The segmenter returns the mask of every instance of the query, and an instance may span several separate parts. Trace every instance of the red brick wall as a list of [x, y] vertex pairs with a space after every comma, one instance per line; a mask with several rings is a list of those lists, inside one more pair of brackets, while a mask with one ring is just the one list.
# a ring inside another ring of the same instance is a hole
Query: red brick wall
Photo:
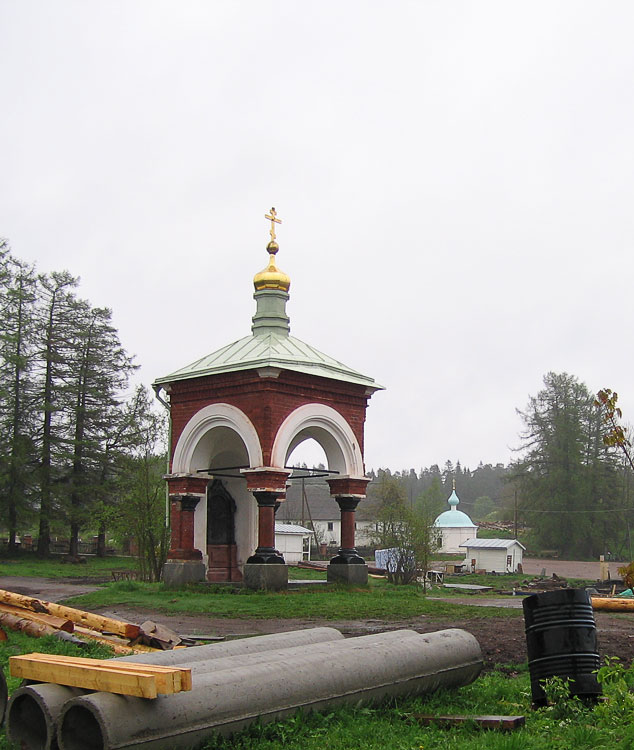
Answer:
[[297, 408], [308, 403], [322, 403], [334, 408], [344, 417], [353, 431], [363, 455], [365, 414], [369, 397], [362, 386], [289, 371], [282, 371], [278, 378], [260, 378], [255, 370], [178, 381], [172, 384], [170, 394], [172, 421], [172, 454], [182, 431], [191, 417], [202, 408], [212, 403], [224, 402], [242, 410], [253, 423], [259, 435], [262, 448], [264, 465], [270, 465], [272, 445], [277, 431], [286, 417]]

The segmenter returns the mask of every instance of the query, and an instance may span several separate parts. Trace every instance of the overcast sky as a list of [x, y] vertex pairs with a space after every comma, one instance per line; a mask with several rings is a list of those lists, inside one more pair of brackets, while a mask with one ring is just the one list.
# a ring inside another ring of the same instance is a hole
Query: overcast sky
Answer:
[[81, 277], [80, 293], [95, 305], [111, 307], [124, 346], [136, 355], [142, 382], [149, 383], [249, 333], [254, 306], [252, 276], [265, 265], [268, 225], [263, 216], [274, 205], [280, 219], [278, 265], [291, 276], [291, 333], [387, 386], [371, 399], [366, 422], [366, 466], [400, 469], [460, 460], [464, 466], [508, 461], [519, 444], [520, 421], [516, 413], [540, 388], [548, 370], [573, 373], [594, 391], [607, 385], [620, 392], [624, 416], [634, 422], [632, 279], [634, 238], [634, 6], [633, 2], [488, 2], [373, 0], [302, 1], [0, 0], [0, 235], [9, 238], [15, 255], [46, 271], [67, 269]]

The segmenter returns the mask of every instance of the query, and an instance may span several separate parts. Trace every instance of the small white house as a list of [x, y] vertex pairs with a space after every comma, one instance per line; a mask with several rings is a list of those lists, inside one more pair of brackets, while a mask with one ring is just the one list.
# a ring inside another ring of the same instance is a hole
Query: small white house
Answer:
[[438, 551], [442, 553], [460, 553], [463, 543], [477, 536], [477, 528], [468, 515], [461, 511], [457, 510], [459, 499], [455, 491], [455, 483], [448, 501], [450, 509], [440, 514], [434, 522], [438, 541]]
[[294, 564], [306, 560], [310, 560], [311, 542], [313, 531], [299, 525], [279, 523], [275, 523], [275, 541], [276, 549], [281, 553], [288, 564]]
[[518, 566], [522, 564], [524, 547], [521, 543], [514, 539], [484, 539], [472, 538], [459, 545], [466, 553], [465, 563], [468, 570], [484, 570], [497, 573], [512, 573], [518, 571]]

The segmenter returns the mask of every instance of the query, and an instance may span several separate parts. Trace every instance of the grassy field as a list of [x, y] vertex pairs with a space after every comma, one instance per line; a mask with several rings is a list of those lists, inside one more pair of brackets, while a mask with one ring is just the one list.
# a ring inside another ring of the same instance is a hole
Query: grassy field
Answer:
[[[634, 728], [630, 720], [634, 712], [634, 699], [623, 676], [615, 670], [612, 683], [605, 686], [607, 700], [592, 708], [562, 699], [546, 710], [531, 711], [528, 673], [524, 665], [511, 665], [485, 674], [467, 688], [393, 702], [374, 707], [352, 707], [318, 714], [302, 715], [264, 726], [256, 725], [228, 740], [218, 738], [208, 741], [203, 750], [351, 750], [547, 750], [628, 750], [634, 747]], [[476, 616], [473, 608], [451, 603], [452, 593], [445, 590], [446, 599], [437, 602], [423, 595], [418, 587], [394, 587], [381, 580], [372, 579], [369, 587], [352, 588], [328, 585], [309, 590], [266, 593], [215, 586], [195, 586], [183, 591], [166, 590], [161, 584], [146, 584], [129, 581], [104, 584], [97, 592], [68, 601], [84, 609], [125, 604], [170, 613], [207, 613], [219, 617], [265, 618], [398, 619], [421, 615], [465, 619]], [[91, 558], [85, 566], [71, 566], [22, 554], [16, 561], [0, 560], [0, 574], [51, 577], [83, 576], [97, 580], [109, 579], [111, 570], [133, 566], [132, 558]], [[482, 731], [469, 724], [448, 729], [420, 727], [412, 715], [417, 713], [526, 715], [526, 728], [510, 733]], [[8, 632], [8, 641], [0, 643], [0, 664], [6, 671], [9, 655], [38, 651], [105, 658], [110, 650], [93, 643], [84, 650], [50, 637], [36, 640], [22, 634]], [[509, 590], [526, 580], [526, 576], [463, 576], [452, 580]], [[477, 617], [521, 617], [521, 610], [477, 607]], [[291, 568], [291, 578], [323, 578], [324, 573]], [[0, 731], [0, 750], [13, 750], [4, 736]], [[8, 678], [9, 690], [17, 688], [18, 679]]]
[[[307, 715], [299, 714], [287, 720], [265, 725], [255, 725], [228, 740], [217, 738], [208, 741], [201, 750], [355, 750], [609, 750], [630, 750], [634, 745], [634, 725], [630, 722], [634, 708], [634, 695], [629, 691], [625, 678], [631, 683], [632, 677], [613, 669], [612, 682], [604, 685], [606, 701], [588, 708], [576, 701], [559, 700], [549, 708], [533, 711], [530, 706], [530, 688], [526, 666], [510, 666], [485, 674], [465, 688], [395, 701], [372, 707], [354, 707]], [[479, 730], [472, 724], [445, 729], [419, 726], [414, 717], [415, 713], [476, 715], [487, 714], [526, 715], [526, 727], [511, 733]], [[94, 644], [84, 650], [50, 637], [36, 640], [21, 634], [9, 633], [9, 641], [0, 644], [0, 664], [6, 671], [9, 655], [34, 651], [105, 658], [109, 651]], [[19, 750], [9, 744], [4, 732], [0, 732], [0, 750]], [[17, 687], [18, 679], [8, 678], [10, 691]]]
[[[464, 592], [435, 587], [431, 594], [447, 601], [436, 601], [424, 595], [419, 586], [394, 587], [382, 579], [371, 578], [368, 587], [350, 588], [345, 586], [325, 585], [317, 588], [265, 594], [221, 585], [199, 585], [176, 591], [167, 589], [163, 585], [129, 581], [111, 582], [111, 571], [135, 567], [133, 558], [87, 558], [86, 564], [64, 564], [57, 558], [40, 560], [34, 554], [22, 553], [10, 559], [0, 558], [0, 575], [31, 576], [54, 578], [83, 577], [102, 584], [96, 592], [68, 599], [66, 603], [79, 608], [89, 610], [123, 604], [169, 614], [189, 613], [249, 619], [288, 618], [363, 619], [379, 619], [396, 620], [419, 616], [464, 618], [473, 614], [470, 608], [450, 601], [457, 596], [465, 596]], [[513, 587], [519, 587], [525, 576], [468, 576], [447, 577], [447, 581], [491, 586], [496, 590], [511, 591]], [[289, 579], [324, 580], [326, 575], [323, 571], [289, 567]], [[492, 607], [478, 607], [478, 617], [520, 617], [521, 611]], [[496, 596], [493, 591], [487, 598]]]
[[[72, 606], [87, 610], [120, 605], [127, 605], [172, 614], [182, 613], [209, 614], [215, 617], [232, 617], [250, 619], [324, 618], [329, 620], [340, 619], [378, 619], [395, 620], [423, 615], [441, 617], [465, 618], [473, 614], [472, 608], [447, 601], [429, 600], [417, 586], [391, 586], [380, 581], [365, 587], [353, 588], [345, 586], [327, 585], [322, 587], [273, 593], [257, 592], [246, 589], [231, 589], [224, 586], [191, 586], [183, 590], [168, 590], [161, 584], [149, 584], [131, 581], [106, 584], [96, 592], [72, 598], [67, 601]], [[478, 607], [478, 617], [521, 617], [521, 611], [488, 607]]]
[[[546, 709], [533, 711], [530, 706], [530, 690], [528, 674], [517, 670], [485, 674], [469, 686], [458, 690], [438, 692], [432, 695], [401, 700], [374, 707], [340, 709], [325, 714], [299, 715], [290, 720], [265, 726], [255, 726], [228, 740], [219, 739], [208, 741], [203, 750], [287, 750], [467, 750], [609, 750], [632, 750], [634, 739], [634, 729], [626, 715], [634, 706], [634, 700], [621, 682], [606, 686], [607, 702], [588, 709], [576, 701], [563, 701]], [[449, 728], [421, 727], [413, 716], [418, 713], [431, 714], [485, 715], [495, 714], [526, 716], [526, 727], [510, 733], [480, 730], [472, 724]]]
[[12, 557], [0, 556], [0, 576], [21, 576], [55, 578], [75, 578], [80, 577], [100, 579], [110, 579], [113, 570], [135, 569], [136, 563], [136, 558], [108, 556], [104, 558], [100, 558], [93, 556], [85, 557], [86, 564], [62, 563], [62, 556], [54, 556], [50, 558], [40, 559], [34, 553], [26, 552], [21, 552]]

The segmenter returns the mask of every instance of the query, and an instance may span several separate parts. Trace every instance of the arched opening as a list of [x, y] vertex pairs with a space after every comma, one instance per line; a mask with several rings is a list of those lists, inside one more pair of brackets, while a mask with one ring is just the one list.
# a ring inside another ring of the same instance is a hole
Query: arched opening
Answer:
[[351, 427], [341, 414], [331, 407], [321, 404], [308, 404], [294, 410], [284, 421], [277, 432], [273, 446], [271, 462], [275, 466], [284, 466], [295, 449], [307, 440], [312, 439], [320, 445], [326, 457], [326, 469], [345, 476], [362, 477], [364, 471], [362, 454], [356, 437]]
[[207, 567], [207, 578], [214, 581], [241, 580], [240, 570], [257, 543], [257, 507], [252, 494], [247, 491], [246, 484], [237, 467], [251, 467], [262, 465], [262, 455], [258, 436], [253, 425], [243, 412], [229, 404], [213, 404], [203, 408], [192, 417], [182, 430], [173, 454], [172, 472], [201, 476], [211, 474], [212, 478], [208, 485], [205, 501], [197, 503], [194, 519], [194, 546], [203, 552], [203, 559]]
[[213, 466], [218, 467], [226, 461], [239, 460], [244, 464], [253, 467], [262, 466], [262, 453], [259, 438], [253, 424], [242, 411], [228, 404], [216, 403], [205, 407], [192, 416], [181, 432], [172, 457], [172, 473], [193, 473]]
[[290, 451], [286, 460], [286, 466], [292, 467], [315, 468], [327, 468], [328, 458], [321, 444], [314, 438], [306, 435], [302, 441], [296, 444], [294, 448]]

